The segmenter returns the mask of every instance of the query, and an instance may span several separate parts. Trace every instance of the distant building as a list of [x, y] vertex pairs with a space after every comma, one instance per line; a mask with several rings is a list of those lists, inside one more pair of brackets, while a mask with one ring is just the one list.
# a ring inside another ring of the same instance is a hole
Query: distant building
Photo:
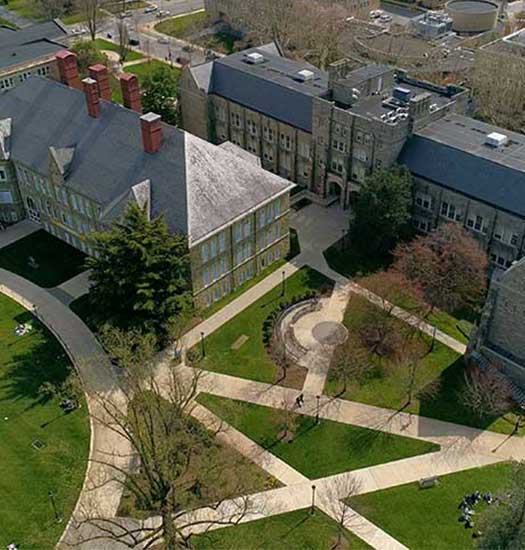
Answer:
[[525, 388], [525, 325], [523, 321], [525, 314], [525, 258], [514, 264], [497, 279], [492, 281], [480, 323], [470, 340], [468, 355], [478, 362], [483, 358], [501, 369], [522, 388]]
[[64, 49], [68, 31], [58, 19], [44, 23], [32, 25], [19, 30], [0, 25], [0, 91], [12, 88], [22, 83], [32, 75], [44, 76], [58, 79], [58, 72], [55, 54]]
[[87, 236], [94, 230], [104, 230], [120, 217], [131, 202], [140, 205], [150, 217], [164, 216], [170, 230], [187, 236], [190, 249], [193, 291], [196, 303], [204, 307], [226, 295], [274, 262], [285, 257], [289, 250], [289, 194], [294, 184], [262, 169], [257, 158], [229, 143], [218, 147], [190, 134], [160, 122], [160, 116], [150, 113], [141, 116], [138, 84], [135, 76], [123, 75], [121, 79], [125, 104], [135, 110], [101, 99], [109, 90], [107, 69], [101, 65], [90, 68], [91, 77], [79, 82], [74, 53], [58, 53], [59, 73], [64, 84], [40, 77], [32, 77], [17, 87], [0, 93], [0, 219], [11, 223], [27, 217], [54, 235], [87, 253], [92, 253]]
[[415, 32], [425, 39], [434, 39], [444, 35], [452, 30], [452, 19], [448, 14], [441, 12], [425, 12], [425, 13], [410, 20], [410, 24]]

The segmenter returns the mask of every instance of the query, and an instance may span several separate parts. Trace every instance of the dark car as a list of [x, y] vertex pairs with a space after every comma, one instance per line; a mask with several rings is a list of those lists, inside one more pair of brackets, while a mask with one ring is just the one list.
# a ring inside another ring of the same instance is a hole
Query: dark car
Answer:
[[140, 46], [140, 41], [138, 39], [134, 38], [130, 38], [129, 41], [128, 41], [131, 46]]

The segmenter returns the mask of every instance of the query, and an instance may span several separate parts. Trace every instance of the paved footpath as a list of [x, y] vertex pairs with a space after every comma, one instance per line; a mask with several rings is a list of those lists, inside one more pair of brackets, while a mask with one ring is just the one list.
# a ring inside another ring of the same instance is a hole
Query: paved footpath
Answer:
[[87, 531], [75, 529], [75, 522], [82, 519], [87, 514], [96, 514], [105, 517], [114, 517], [118, 508], [123, 487], [115, 479], [114, 470], [106, 465], [98, 464], [97, 460], [120, 467], [127, 467], [131, 453], [127, 441], [117, 436], [114, 431], [95, 419], [107, 420], [97, 395], [122, 407], [123, 403], [117, 380], [98, 341], [88, 328], [73, 312], [47, 291], [19, 276], [0, 268], [0, 292], [10, 297], [32, 312], [60, 341], [80, 375], [87, 399], [91, 420], [91, 437], [89, 462], [83, 487], [72, 517], [67, 526], [61, 541], [71, 543], [78, 541], [80, 536], [87, 536]]

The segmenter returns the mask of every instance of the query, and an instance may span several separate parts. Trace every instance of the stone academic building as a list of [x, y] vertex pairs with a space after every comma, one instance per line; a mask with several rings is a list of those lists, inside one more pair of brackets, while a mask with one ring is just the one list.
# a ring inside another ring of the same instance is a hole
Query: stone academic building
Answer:
[[108, 71], [102, 64], [90, 67], [90, 77], [80, 81], [74, 53], [63, 51], [56, 55], [61, 82], [34, 76], [14, 88], [0, 93], [0, 221], [14, 222], [27, 217], [52, 234], [87, 253], [92, 253], [88, 236], [93, 230], [104, 230], [121, 217], [129, 204], [138, 204], [152, 218], [163, 215], [172, 232], [187, 235], [190, 251], [193, 289], [196, 303], [204, 307], [221, 298], [274, 262], [285, 257], [289, 250], [289, 194], [294, 184], [261, 168], [257, 158], [230, 143], [215, 146], [191, 134], [162, 123], [159, 116], [152, 113], [142, 115], [137, 76], [124, 74], [120, 76], [125, 107], [112, 103]]
[[419, 231], [427, 232], [444, 222], [460, 223], [475, 235], [487, 250], [495, 267], [506, 268], [523, 255], [525, 243], [525, 195], [521, 188], [525, 179], [525, 137], [466, 117], [469, 105], [469, 90], [455, 86], [439, 86], [410, 78], [406, 72], [383, 65], [356, 66], [345, 60], [333, 64], [324, 72], [306, 63], [284, 58], [277, 46], [273, 44], [241, 52], [185, 70], [181, 82], [181, 104], [184, 129], [213, 143], [232, 142], [260, 158], [263, 168], [298, 183], [302, 195], [325, 204], [337, 203], [349, 208], [364, 179], [374, 171], [400, 162], [407, 166], [416, 178], [413, 223]]

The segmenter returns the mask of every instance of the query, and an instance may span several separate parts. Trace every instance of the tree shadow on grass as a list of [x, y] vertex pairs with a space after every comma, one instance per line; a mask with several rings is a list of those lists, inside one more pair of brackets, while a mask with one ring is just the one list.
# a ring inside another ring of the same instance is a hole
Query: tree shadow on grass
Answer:
[[31, 346], [25, 351], [13, 354], [2, 381], [2, 392], [5, 399], [14, 401], [23, 399], [28, 401], [25, 411], [44, 404], [51, 400], [51, 396], [42, 394], [39, 389], [46, 382], [59, 386], [65, 381], [71, 371], [69, 359], [59, 343], [44, 326], [35, 319], [28, 311], [19, 315], [14, 319], [20, 324], [29, 323], [33, 328], [28, 334], [17, 338], [32, 338]]

